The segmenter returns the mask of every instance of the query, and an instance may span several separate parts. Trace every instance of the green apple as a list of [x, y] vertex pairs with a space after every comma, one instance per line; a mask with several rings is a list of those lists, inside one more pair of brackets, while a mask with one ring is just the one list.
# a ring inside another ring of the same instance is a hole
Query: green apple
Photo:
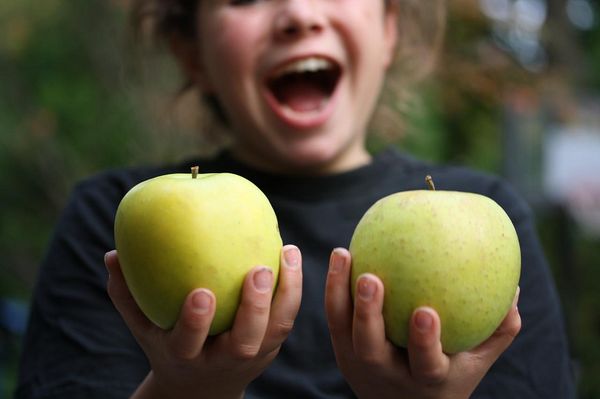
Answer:
[[349, 248], [352, 255], [352, 289], [354, 294], [356, 279], [363, 273], [373, 273], [382, 280], [385, 289], [383, 311], [387, 338], [396, 345], [407, 347], [409, 320], [415, 308], [425, 305], [434, 308], [441, 318], [441, 340], [443, 349], [447, 354], [471, 349], [489, 337], [505, 317], [512, 303], [520, 277], [521, 257], [518, 238], [513, 224], [503, 209], [492, 199], [479, 194], [431, 189], [399, 192], [380, 199], [365, 214], [357, 225]]
[[198, 174], [194, 167], [191, 174], [169, 174], [147, 180], [133, 187], [123, 198], [117, 210], [114, 229], [116, 247], [125, 280], [138, 305], [150, 320], [164, 329], [172, 328], [177, 319], [186, 296], [195, 288], [208, 288], [216, 295], [216, 310], [209, 334], [217, 334], [231, 327], [239, 303], [244, 277], [254, 266], [261, 265], [271, 268], [277, 281], [282, 243], [275, 213], [266, 197], [259, 188], [243, 177], [231, 173]]

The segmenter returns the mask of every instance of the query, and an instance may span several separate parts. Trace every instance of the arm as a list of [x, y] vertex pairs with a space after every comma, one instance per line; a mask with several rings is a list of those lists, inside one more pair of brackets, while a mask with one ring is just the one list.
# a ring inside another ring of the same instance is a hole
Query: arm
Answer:
[[56, 398], [107, 399], [128, 397], [148, 371], [147, 360], [106, 294], [106, 269], [102, 263], [103, 254], [114, 245], [112, 241], [112, 218], [121, 192], [111, 183], [107, 184], [105, 179], [77, 185], [55, 229], [54, 234], [40, 267], [32, 299], [27, 331], [22, 347], [17, 391], [15, 395], [18, 399], [45, 399]]

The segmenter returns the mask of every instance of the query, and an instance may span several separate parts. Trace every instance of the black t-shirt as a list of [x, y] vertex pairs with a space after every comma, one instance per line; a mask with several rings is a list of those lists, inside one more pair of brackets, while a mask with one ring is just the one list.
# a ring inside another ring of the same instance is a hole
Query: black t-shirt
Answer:
[[106, 294], [107, 273], [103, 263], [104, 253], [114, 248], [113, 229], [114, 216], [120, 200], [131, 187], [143, 180], [166, 173], [187, 172], [193, 164], [199, 165], [202, 172], [230, 172], [239, 174], [254, 182], [269, 198], [277, 215], [284, 243], [294, 243], [302, 250], [304, 279], [302, 305], [293, 330], [274, 362], [247, 389], [247, 398], [353, 398], [353, 394], [336, 366], [324, 313], [324, 289], [330, 251], [337, 246], [348, 247], [354, 229], [361, 216], [378, 199], [394, 192], [424, 188], [424, 176], [431, 173], [439, 189], [475, 192], [491, 197], [501, 205], [510, 216], [518, 232], [522, 253], [521, 291], [519, 309], [523, 323], [521, 332], [510, 347], [491, 368], [474, 394], [473, 398], [555, 398], [566, 399], [574, 397], [574, 386], [560, 306], [555, 288], [540, 246], [529, 208], [507, 185], [497, 178], [462, 168], [433, 165], [412, 158], [395, 150], [387, 150], [377, 155], [371, 164], [345, 173], [316, 177], [293, 177], [262, 173], [238, 163], [226, 151], [212, 159], [187, 162], [174, 166], [110, 171], [93, 177], [77, 185], [57, 227], [41, 268], [34, 295], [29, 326], [25, 339], [16, 398], [124, 398], [133, 391], [149, 371], [148, 362]]

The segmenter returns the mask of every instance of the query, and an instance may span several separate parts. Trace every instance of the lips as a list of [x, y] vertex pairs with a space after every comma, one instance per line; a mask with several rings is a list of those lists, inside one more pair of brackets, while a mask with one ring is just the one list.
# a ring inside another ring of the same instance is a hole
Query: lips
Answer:
[[312, 125], [323, 119], [330, 103], [342, 74], [342, 70], [338, 63], [323, 57], [311, 56], [293, 60], [275, 69], [269, 76], [266, 84], [268, 93], [267, 97], [269, 102], [277, 114], [284, 118], [288, 122], [296, 124], [301, 123]]

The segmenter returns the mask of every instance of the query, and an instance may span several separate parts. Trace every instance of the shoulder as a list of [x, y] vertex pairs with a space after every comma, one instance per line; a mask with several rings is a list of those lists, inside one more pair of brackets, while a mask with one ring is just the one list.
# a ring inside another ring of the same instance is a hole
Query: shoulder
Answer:
[[180, 165], [154, 165], [152, 166], [145, 166], [118, 168], [108, 169], [89, 176], [79, 181], [76, 185], [74, 191], [84, 193], [108, 190], [109, 193], [116, 192], [125, 192], [137, 184], [145, 180], [167, 173], [175, 173], [180, 169]]
[[83, 178], [74, 185], [62, 214], [60, 226], [79, 226], [90, 224], [97, 226], [112, 226], [117, 207], [124, 196], [131, 188], [145, 180], [165, 174], [182, 172], [186, 170], [186, 163], [139, 166], [107, 169]]
[[170, 167], [149, 167], [122, 168], [105, 170], [89, 176], [77, 182], [74, 187], [71, 193], [67, 209], [80, 208], [83, 206], [91, 206], [97, 210], [103, 209], [110, 210], [116, 207], [125, 193], [138, 183], [153, 177], [163, 174], [168, 171]]

